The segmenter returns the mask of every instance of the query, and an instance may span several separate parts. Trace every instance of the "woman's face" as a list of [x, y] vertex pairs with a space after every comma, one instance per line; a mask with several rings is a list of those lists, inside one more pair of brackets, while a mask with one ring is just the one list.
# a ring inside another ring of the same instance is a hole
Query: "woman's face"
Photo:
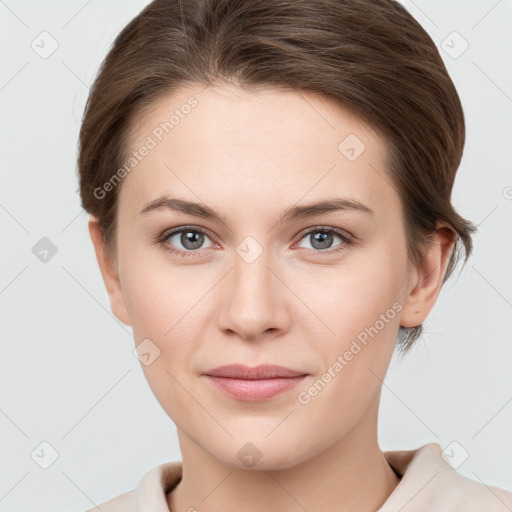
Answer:
[[[117, 317], [132, 326], [136, 345], [142, 344], [142, 368], [158, 401], [189, 441], [223, 463], [242, 468], [247, 454], [260, 459], [259, 467], [290, 467], [313, 456], [361, 427], [371, 436], [381, 385], [394, 348], [404, 302], [417, 275], [408, 263], [400, 200], [386, 172], [384, 141], [366, 126], [355, 121], [323, 99], [304, 93], [271, 90], [249, 92], [233, 87], [204, 88], [190, 87], [160, 101], [137, 124], [129, 143], [138, 160], [125, 177], [119, 195], [117, 265], [122, 299], [112, 305]], [[285, 366], [306, 375], [291, 389], [261, 400], [235, 398], [219, 390], [205, 373], [226, 364]], [[201, 205], [184, 212], [161, 205], [152, 209], [149, 204], [164, 197]], [[345, 200], [364, 206], [335, 209], [303, 209], [311, 204]], [[200, 215], [206, 209], [219, 217]], [[169, 232], [185, 227], [182, 233]]]

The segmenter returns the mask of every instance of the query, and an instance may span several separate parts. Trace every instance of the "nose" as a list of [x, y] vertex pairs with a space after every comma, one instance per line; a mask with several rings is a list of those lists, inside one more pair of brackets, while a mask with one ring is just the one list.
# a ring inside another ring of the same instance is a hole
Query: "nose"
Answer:
[[278, 275], [279, 272], [271, 268], [272, 262], [268, 253], [264, 251], [254, 261], [248, 260], [236, 254], [233, 268], [223, 283], [221, 303], [222, 304], [218, 319], [220, 329], [234, 333], [245, 340], [252, 340], [277, 336], [289, 328], [290, 316], [287, 306], [291, 294]]

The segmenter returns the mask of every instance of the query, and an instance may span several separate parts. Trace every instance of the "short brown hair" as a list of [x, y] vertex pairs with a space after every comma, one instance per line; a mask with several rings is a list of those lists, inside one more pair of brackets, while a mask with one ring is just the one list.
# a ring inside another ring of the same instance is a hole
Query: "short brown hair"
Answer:
[[[450, 276], [458, 261], [461, 247], [465, 249], [465, 263], [472, 250], [472, 234], [477, 228], [457, 213], [451, 203], [451, 192], [465, 143], [465, 121], [460, 99], [435, 44], [427, 33], [402, 5], [392, 0], [153, 0], [117, 36], [96, 77], [86, 104], [80, 132], [78, 166], [82, 207], [98, 219], [108, 255], [115, 255], [117, 199], [121, 184], [100, 199], [95, 193], [121, 166], [128, 151], [127, 139], [136, 117], [141, 115], [158, 100], [184, 85], [230, 83], [246, 88], [264, 87], [311, 92], [332, 100], [347, 112], [366, 123], [383, 137], [388, 149], [388, 176], [401, 196], [409, 258], [416, 266], [421, 262], [422, 251], [439, 220], [447, 222], [455, 231], [456, 243], [442, 283]], [[404, 353], [423, 332], [420, 325], [412, 328], [400, 327], [398, 344]]]

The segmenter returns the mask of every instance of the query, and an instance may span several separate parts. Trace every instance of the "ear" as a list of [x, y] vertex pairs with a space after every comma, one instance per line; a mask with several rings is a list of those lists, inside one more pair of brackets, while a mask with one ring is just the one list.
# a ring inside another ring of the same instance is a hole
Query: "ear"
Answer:
[[116, 318], [125, 324], [131, 326], [121, 285], [115, 263], [108, 256], [106, 251], [100, 226], [96, 218], [91, 216], [88, 223], [89, 232], [92, 240], [103, 280], [105, 284], [110, 300], [112, 311]]
[[431, 241], [427, 247], [423, 260], [419, 268], [414, 268], [411, 274], [411, 289], [404, 303], [400, 320], [400, 325], [404, 327], [415, 327], [424, 322], [438, 298], [456, 238], [456, 233], [449, 225], [443, 222], [438, 222], [436, 230], [431, 237]]

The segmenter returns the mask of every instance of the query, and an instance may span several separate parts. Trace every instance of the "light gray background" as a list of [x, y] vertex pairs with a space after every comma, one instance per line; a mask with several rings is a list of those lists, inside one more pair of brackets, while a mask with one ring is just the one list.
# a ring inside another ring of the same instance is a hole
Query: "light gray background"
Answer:
[[[0, 0], [0, 173], [1, 270], [0, 275], [0, 444], [0, 511], [82, 511], [135, 487], [143, 473], [163, 462], [181, 459], [174, 425], [157, 403], [132, 352], [134, 344], [130, 329], [113, 318], [87, 230], [87, 216], [80, 208], [76, 177], [76, 142], [89, 85], [117, 32], [149, 2], [140, 0], [38, 1]], [[512, 0], [446, 1], [417, 0], [403, 2], [436, 42], [462, 99], [467, 121], [467, 143], [452, 198], [460, 213], [479, 225], [474, 254], [462, 272], [457, 271], [445, 287], [425, 326], [426, 334], [412, 353], [400, 362], [394, 359], [383, 389], [380, 423], [380, 442], [383, 449], [412, 449], [431, 441], [453, 448], [455, 458], [469, 455], [457, 471], [473, 479], [512, 491], [512, 350], [510, 321], [512, 317], [512, 277], [509, 266], [512, 259], [512, 75], [511, 68]], [[43, 236], [54, 242], [59, 252], [43, 264], [31, 250]], [[56, 51], [45, 60], [31, 48], [32, 41], [48, 49], [51, 40], [40, 41], [44, 30], [59, 43]], [[40, 442], [47, 441], [59, 454], [47, 470], [39, 466], [52, 455]], [[462, 55], [454, 58], [464, 42], [451, 32], [457, 31], [470, 45]]]

